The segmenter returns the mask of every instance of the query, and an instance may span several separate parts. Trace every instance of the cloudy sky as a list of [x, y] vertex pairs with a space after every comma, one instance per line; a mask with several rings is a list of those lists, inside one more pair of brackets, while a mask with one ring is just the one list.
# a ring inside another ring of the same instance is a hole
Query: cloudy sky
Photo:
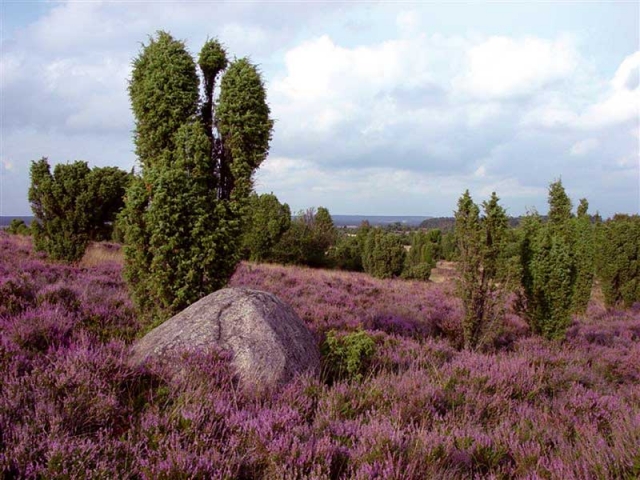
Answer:
[[335, 214], [451, 215], [460, 194], [468, 187], [478, 203], [496, 191], [512, 216], [533, 208], [545, 213], [547, 186], [560, 177], [573, 200], [587, 196], [593, 211], [638, 213], [640, 209], [640, 46], [639, 3], [479, 2], [232, 2], [192, 1], [32, 2], [3, 0], [0, 67], [1, 125], [0, 164], [0, 215], [31, 214], [27, 199], [29, 162], [46, 155], [52, 164], [83, 159], [96, 166], [115, 165], [129, 170], [136, 162], [131, 138], [133, 125], [126, 88], [131, 62], [151, 33], [163, 28], [184, 41], [195, 55], [207, 37], [218, 37], [235, 57], [249, 56], [262, 70], [275, 123], [271, 152], [255, 178], [258, 192], [273, 192], [294, 210], [323, 205]]

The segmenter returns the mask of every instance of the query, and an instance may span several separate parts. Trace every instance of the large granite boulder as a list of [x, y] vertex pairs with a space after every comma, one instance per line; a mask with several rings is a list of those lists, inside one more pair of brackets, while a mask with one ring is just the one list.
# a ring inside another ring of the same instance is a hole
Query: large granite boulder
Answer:
[[185, 352], [204, 350], [212, 346], [231, 351], [232, 363], [238, 374], [241, 384], [262, 389], [274, 387], [288, 381], [296, 374], [306, 372], [317, 374], [319, 370], [319, 352], [313, 336], [291, 307], [270, 293], [244, 288], [226, 288], [206, 296], [151, 331], [133, 345], [130, 364], [139, 365], [152, 358], [168, 363], [174, 373], [179, 373], [180, 365], [174, 363], [177, 357]]

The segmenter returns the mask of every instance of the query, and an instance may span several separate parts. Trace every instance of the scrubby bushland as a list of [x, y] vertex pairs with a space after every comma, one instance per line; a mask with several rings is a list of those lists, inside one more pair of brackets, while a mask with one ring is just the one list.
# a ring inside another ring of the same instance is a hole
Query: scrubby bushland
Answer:
[[[273, 126], [261, 76], [257, 68], [244, 58], [228, 62], [225, 51], [217, 40], [207, 40], [200, 53], [199, 65], [204, 83], [204, 99], [200, 99], [196, 63], [183, 44], [165, 32], [158, 32], [141, 51], [134, 61], [129, 90], [135, 121], [134, 140], [141, 170], [126, 193], [126, 205], [118, 222], [124, 233], [126, 266], [125, 273], [134, 300], [140, 311], [157, 322], [226, 284], [240, 259], [243, 225], [254, 172], [267, 156]], [[219, 97], [216, 84], [221, 74]]]
[[406, 255], [404, 268], [402, 274], [403, 278], [427, 281], [430, 277], [431, 269], [435, 266], [438, 259], [440, 259], [441, 245], [441, 234], [440, 230], [436, 229], [428, 232], [417, 231], [412, 234], [410, 249]]
[[273, 249], [283, 235], [291, 227], [291, 213], [288, 204], [281, 204], [273, 193], [260, 195], [252, 194], [249, 201], [247, 221], [243, 238], [243, 247], [245, 251], [245, 258], [255, 261], [267, 261], [273, 259]]
[[12, 292], [11, 312], [0, 312], [0, 478], [335, 478], [560, 478], [568, 480], [590, 478], [625, 479], [638, 477], [640, 428], [640, 309], [608, 310], [591, 301], [585, 316], [574, 322], [563, 345], [528, 336], [525, 324], [512, 314], [507, 317], [507, 334], [490, 354], [459, 350], [462, 314], [460, 303], [446, 285], [376, 279], [362, 274], [270, 265], [241, 264], [230, 283], [271, 291], [292, 305], [322, 343], [332, 329], [336, 338], [350, 337], [362, 329], [375, 345], [361, 378], [338, 379], [332, 384], [302, 376], [266, 398], [238, 388], [226, 353], [213, 351], [185, 356], [183, 376], [168, 384], [159, 364], [135, 370], [127, 365], [128, 342], [140, 329], [117, 264], [103, 264], [90, 269], [48, 263], [32, 252], [25, 239], [0, 233], [0, 308], [7, 306], [5, 292]]
[[22, 219], [17, 219], [15, 218], [11, 220], [10, 225], [6, 228], [6, 232], [10, 234], [25, 235], [30, 235], [30, 230], [29, 228]]
[[621, 306], [630, 307], [636, 302], [640, 302], [640, 215], [625, 215], [619, 214], [598, 226], [597, 254], [597, 263], [598, 277], [600, 281], [606, 304], [610, 307]]
[[363, 262], [363, 256], [367, 236], [371, 229], [370, 223], [364, 220], [353, 235], [345, 232], [338, 236], [335, 247], [330, 252], [331, 260], [331, 264], [337, 268], [343, 270], [358, 272], [364, 271]]
[[79, 161], [69, 164], [57, 164], [52, 174], [47, 158], [42, 159], [32, 163], [30, 171], [31, 183], [29, 191], [29, 199], [35, 218], [32, 227], [35, 245], [38, 250], [46, 252], [52, 259], [70, 262], [79, 260], [83, 255], [90, 240], [109, 240], [116, 216], [123, 207], [123, 196], [131, 176], [116, 167], [94, 168], [90, 169], [86, 162]]
[[377, 278], [390, 278], [399, 276], [402, 272], [404, 265], [406, 255], [404, 246], [399, 236], [393, 233], [385, 231], [379, 228], [373, 228], [368, 233], [364, 245], [362, 262], [365, 272]]
[[328, 209], [320, 206], [318, 209], [310, 208], [304, 211], [300, 211], [292, 221], [289, 229], [282, 235], [280, 241], [273, 247], [273, 257], [276, 262], [284, 264], [304, 265], [316, 268], [321, 267], [329, 267], [331, 263], [330, 249], [335, 245], [338, 234]]
[[[573, 218], [571, 211], [572, 205], [560, 180], [551, 184], [549, 188], [549, 210], [547, 222], [543, 222], [541, 218], [535, 213], [523, 219], [521, 228], [523, 232], [521, 248], [521, 274], [522, 294], [520, 300], [521, 310], [526, 317], [533, 331], [551, 339], [562, 339], [571, 321], [572, 313], [584, 311], [591, 291], [593, 260], [589, 259], [592, 254], [592, 248], [589, 244], [592, 231], [586, 224], [586, 200], [581, 203], [579, 219]], [[585, 245], [577, 246], [578, 240], [585, 240]]]
[[499, 203], [499, 199], [494, 191], [489, 201], [483, 203], [484, 216], [480, 217], [480, 209], [473, 201], [468, 190], [460, 197], [455, 217], [455, 235], [458, 252], [458, 267], [459, 271], [458, 290], [464, 309], [463, 330], [464, 344], [466, 348], [476, 348], [488, 335], [495, 334], [504, 314], [504, 308], [507, 278], [502, 274], [505, 270], [500, 266], [503, 262], [505, 239], [508, 226], [506, 213]]

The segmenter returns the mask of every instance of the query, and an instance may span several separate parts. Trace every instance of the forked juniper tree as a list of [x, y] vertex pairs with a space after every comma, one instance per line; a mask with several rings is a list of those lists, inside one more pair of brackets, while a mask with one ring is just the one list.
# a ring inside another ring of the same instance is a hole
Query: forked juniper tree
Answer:
[[[223, 46], [216, 40], [207, 40], [200, 53], [197, 65], [183, 43], [162, 30], [151, 38], [134, 60], [129, 92], [135, 120], [134, 142], [141, 169], [126, 193], [126, 205], [120, 219], [125, 237], [126, 277], [137, 306], [146, 318], [158, 322], [226, 284], [239, 261], [242, 219], [252, 187], [252, 175], [267, 156], [273, 126], [260, 71], [245, 58], [229, 61]], [[197, 66], [200, 70], [203, 86], [202, 99]]]

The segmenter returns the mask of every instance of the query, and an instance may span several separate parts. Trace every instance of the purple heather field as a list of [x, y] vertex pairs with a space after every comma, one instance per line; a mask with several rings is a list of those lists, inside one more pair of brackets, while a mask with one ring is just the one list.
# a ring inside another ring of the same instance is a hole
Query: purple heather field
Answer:
[[[640, 304], [627, 311], [608, 311], [593, 300], [584, 318], [576, 318], [564, 343], [550, 342], [530, 335], [524, 321], [509, 313], [503, 329], [482, 353], [460, 350], [461, 310], [450, 281], [439, 284], [376, 279], [360, 274], [268, 265], [241, 264], [230, 284], [270, 291], [292, 305], [321, 343], [331, 329], [342, 335], [364, 328], [375, 341], [375, 351], [363, 376], [332, 383], [303, 376], [267, 396], [239, 388], [225, 352], [212, 351], [185, 358], [185, 375], [171, 382], [158, 364], [135, 370], [126, 365], [129, 346], [141, 330], [121, 275], [121, 265], [116, 261], [85, 262], [75, 266], [53, 264], [33, 252], [28, 238], [0, 235], [0, 478], [184, 479], [189, 478], [324, 478], [387, 479], [468, 478], [631, 479], [640, 477]], [[100, 247], [105, 253], [120, 247], [107, 244]]]

